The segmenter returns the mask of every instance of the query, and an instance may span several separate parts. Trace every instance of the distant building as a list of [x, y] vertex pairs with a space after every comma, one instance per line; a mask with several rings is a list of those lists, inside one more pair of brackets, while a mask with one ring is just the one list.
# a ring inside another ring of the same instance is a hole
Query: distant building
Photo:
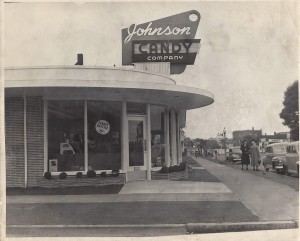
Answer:
[[241, 144], [244, 139], [248, 139], [255, 140], [259, 142], [262, 135], [262, 130], [254, 130], [254, 126], [251, 130], [243, 130], [233, 131], [232, 136], [233, 134], [233, 146], [237, 146], [241, 145]]

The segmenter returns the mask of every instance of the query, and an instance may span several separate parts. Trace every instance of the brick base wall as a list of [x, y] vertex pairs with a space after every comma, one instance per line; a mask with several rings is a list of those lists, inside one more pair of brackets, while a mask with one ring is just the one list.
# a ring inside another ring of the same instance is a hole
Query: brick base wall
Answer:
[[39, 184], [38, 180], [43, 177], [44, 171], [44, 102], [42, 97], [27, 97], [27, 149], [28, 155], [27, 153], [28, 159], [28, 187], [36, 186]]
[[7, 187], [24, 187], [25, 183], [25, 178], [24, 155], [24, 102], [22, 97], [6, 97], [5, 100], [5, 133], [6, 155], [6, 183]]

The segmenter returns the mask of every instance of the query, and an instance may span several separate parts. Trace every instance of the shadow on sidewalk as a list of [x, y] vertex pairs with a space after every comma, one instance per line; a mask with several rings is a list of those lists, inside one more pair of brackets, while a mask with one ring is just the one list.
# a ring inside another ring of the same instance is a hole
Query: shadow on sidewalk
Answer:
[[94, 187], [93, 186], [81, 187], [77, 187], [55, 188], [43, 188], [39, 187], [33, 188], [7, 188], [6, 193], [7, 196], [26, 195], [78, 195], [99, 194], [118, 194], [124, 185], [122, 184], [113, 184], [111, 185], [106, 185]]
[[183, 160], [187, 161], [188, 171], [188, 178], [177, 180], [180, 181], [185, 181], [204, 182], [220, 182], [219, 179], [214, 176], [200, 165], [198, 162], [191, 157], [189, 156], [187, 156], [183, 158], [185, 159]]

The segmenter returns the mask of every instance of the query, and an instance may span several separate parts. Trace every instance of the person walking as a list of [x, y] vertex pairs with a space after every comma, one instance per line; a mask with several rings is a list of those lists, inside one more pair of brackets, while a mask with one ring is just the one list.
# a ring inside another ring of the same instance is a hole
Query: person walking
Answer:
[[258, 147], [256, 141], [254, 141], [253, 140], [252, 145], [250, 149], [251, 160], [253, 168], [253, 170], [258, 171], [259, 171], [258, 167], [260, 163], [260, 155]]
[[250, 163], [249, 155], [250, 153], [250, 149], [248, 145], [247, 146], [247, 142], [248, 141], [244, 140], [241, 146], [242, 156], [241, 160], [242, 168], [241, 168], [243, 171], [243, 166], [246, 165], [246, 170], [248, 170], [248, 166]]

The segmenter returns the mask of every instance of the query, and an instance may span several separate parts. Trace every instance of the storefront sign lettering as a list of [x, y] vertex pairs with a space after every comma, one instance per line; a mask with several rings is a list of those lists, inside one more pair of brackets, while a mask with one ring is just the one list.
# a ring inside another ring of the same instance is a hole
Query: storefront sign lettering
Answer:
[[169, 42], [169, 41], [157, 43], [158, 42], [152, 42], [142, 41], [144, 42], [134, 43], [134, 50], [137, 46], [140, 54], [153, 54], [176, 53], [184, 52], [185, 53], [189, 53], [189, 50], [192, 44], [190, 41], [189, 43], [183, 42]]
[[110, 124], [105, 120], [100, 120], [96, 123], [95, 127], [96, 131], [100, 134], [104, 135], [108, 133], [110, 130]]
[[165, 62], [187, 64], [193, 64], [200, 44], [200, 40], [194, 39], [192, 40], [188, 39], [186, 40], [180, 40], [158, 41], [151, 40], [147, 41], [132, 41], [132, 46], [133, 44], [132, 51], [133, 49], [132, 56], [132, 63], [139, 62]]
[[148, 61], [152, 61], [150, 60], [155, 61], [164, 62], [168, 61], [166, 62], [171, 62], [173, 60], [182, 60], [183, 58], [183, 56], [181, 55], [177, 55], [173, 56], [148, 56], [147, 59]]
[[151, 28], [152, 23], [151, 21], [145, 29], [141, 27], [137, 28], [137, 25], [134, 24], [129, 27], [128, 30], [128, 34], [124, 41], [124, 44], [126, 44], [131, 40], [134, 35], [141, 36], [151, 36], [158, 35], [156, 36], [167, 35], [165, 36], [174, 35], [189, 35], [191, 34], [190, 29], [190, 27], [181, 27], [183, 28], [177, 27], [173, 27], [168, 26], [164, 28], [162, 27]]

